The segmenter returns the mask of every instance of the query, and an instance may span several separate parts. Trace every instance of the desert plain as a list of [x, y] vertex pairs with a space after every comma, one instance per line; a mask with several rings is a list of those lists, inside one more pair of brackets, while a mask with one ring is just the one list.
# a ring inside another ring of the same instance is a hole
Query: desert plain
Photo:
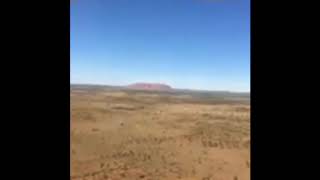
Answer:
[[250, 180], [250, 94], [219, 92], [174, 91], [170, 92], [135, 90], [120, 88], [81, 86], [70, 86], [70, 109], [71, 113], [70, 126], [70, 158], [71, 180], [185, 180]]

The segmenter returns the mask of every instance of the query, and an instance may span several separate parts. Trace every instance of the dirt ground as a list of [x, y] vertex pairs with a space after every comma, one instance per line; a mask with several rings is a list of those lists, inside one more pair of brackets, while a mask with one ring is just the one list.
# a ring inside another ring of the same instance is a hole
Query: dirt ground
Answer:
[[137, 179], [160, 180], [250, 180], [250, 105], [245, 103], [226, 101], [211, 101], [193, 100], [192, 95], [163, 95], [156, 93], [129, 93], [125, 91], [114, 91], [103, 90], [99, 91], [71, 90], [71, 129], [70, 133], [71, 143], [71, 180], [133, 180]]

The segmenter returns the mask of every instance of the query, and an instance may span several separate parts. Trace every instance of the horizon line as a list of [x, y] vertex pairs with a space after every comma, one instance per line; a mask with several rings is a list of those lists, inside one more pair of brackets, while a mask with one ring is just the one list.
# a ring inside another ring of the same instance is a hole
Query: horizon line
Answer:
[[[205, 89], [183, 88], [176, 88], [171, 86], [167, 84], [161, 83], [156, 83], [144, 82], [142, 83], [153, 84], [162, 84], [170, 86], [172, 89], [177, 90], [183, 90], [200, 91], [212, 91], [221, 92], [238, 93], [247, 93], [251, 94], [251, 93], [250, 89], [249, 91], [242, 91], [226, 90], [216, 90], [218, 89], [213, 90]], [[95, 86], [93, 85], [100, 86], [106, 86], [121, 87], [125, 87], [132, 84], [138, 83], [140, 82], [136, 82], [124, 85], [114, 85], [110, 84], [94, 83], [71, 83], [70, 81], [70, 85], [90, 85]]]

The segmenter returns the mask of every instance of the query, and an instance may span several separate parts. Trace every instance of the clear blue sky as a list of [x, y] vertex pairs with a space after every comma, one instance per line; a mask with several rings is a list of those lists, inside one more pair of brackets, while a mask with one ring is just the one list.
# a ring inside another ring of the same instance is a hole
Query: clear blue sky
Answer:
[[244, 0], [71, 0], [71, 83], [105, 84], [112, 85], [124, 85], [137, 82], [147, 82], [164, 83], [176, 88], [181, 88], [211, 90], [250, 91], [250, 0]]

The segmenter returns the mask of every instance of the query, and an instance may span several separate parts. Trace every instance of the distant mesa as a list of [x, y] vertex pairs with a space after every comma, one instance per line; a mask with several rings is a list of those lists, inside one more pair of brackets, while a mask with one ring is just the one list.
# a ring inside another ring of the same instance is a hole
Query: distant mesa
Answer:
[[135, 84], [131, 84], [127, 86], [127, 87], [131, 89], [144, 90], [154, 90], [165, 91], [172, 90], [172, 89], [169, 85], [157, 83], [133, 83]]

